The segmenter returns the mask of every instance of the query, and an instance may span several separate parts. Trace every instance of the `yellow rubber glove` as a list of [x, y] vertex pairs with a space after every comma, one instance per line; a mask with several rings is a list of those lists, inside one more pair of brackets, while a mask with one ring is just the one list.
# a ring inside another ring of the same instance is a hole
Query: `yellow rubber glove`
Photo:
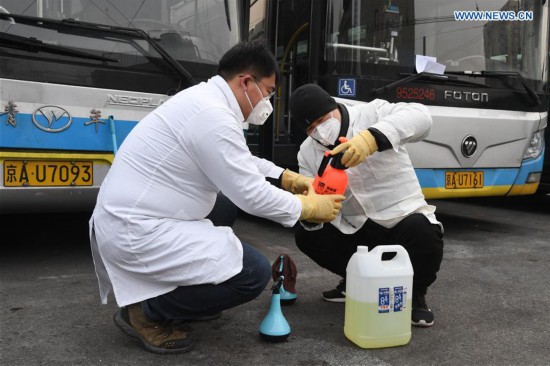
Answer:
[[313, 183], [314, 178], [304, 176], [288, 169], [286, 169], [282, 175], [281, 184], [283, 189], [287, 191], [291, 192], [295, 194], [302, 194], [308, 191], [309, 185]]
[[319, 223], [329, 222], [335, 219], [342, 205], [340, 201], [346, 200], [344, 195], [320, 195], [316, 193], [311, 183], [309, 186], [307, 195], [296, 195], [302, 201], [302, 212], [299, 220], [305, 220], [310, 222]]
[[368, 130], [365, 130], [356, 135], [348, 141], [340, 144], [331, 151], [331, 155], [334, 155], [346, 150], [342, 157], [341, 162], [347, 167], [353, 167], [363, 162], [366, 158], [368, 156], [374, 153], [378, 148], [375, 138]]

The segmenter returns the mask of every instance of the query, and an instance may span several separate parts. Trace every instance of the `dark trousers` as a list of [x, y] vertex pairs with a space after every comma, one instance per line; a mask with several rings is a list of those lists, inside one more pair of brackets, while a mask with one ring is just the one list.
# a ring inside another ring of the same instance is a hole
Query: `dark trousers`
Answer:
[[443, 255], [443, 235], [439, 225], [431, 224], [423, 214], [412, 214], [401, 221], [395, 227], [388, 229], [369, 220], [354, 234], [344, 234], [330, 224], [324, 224], [322, 229], [314, 231], [307, 231], [301, 225], [297, 225], [295, 236], [296, 243], [299, 249], [319, 265], [345, 279], [347, 263], [356, 251], [358, 245], [368, 246], [369, 250], [379, 245], [388, 245], [397, 244], [402, 246], [407, 250], [414, 270], [413, 289], [413, 294], [425, 294], [428, 288], [436, 279], [436, 275], [439, 270]]
[[248, 302], [254, 299], [262, 293], [271, 278], [271, 265], [265, 256], [246, 243], [242, 242], [243, 248], [243, 270], [233, 277], [219, 284], [205, 284], [190, 286], [181, 286], [166, 294], [142, 302], [142, 308], [147, 316], [154, 321], [177, 320], [191, 320], [203, 316], [212, 315]]
[[[271, 265], [265, 256], [248, 244], [241, 242], [243, 247], [243, 267], [240, 273], [219, 284], [205, 284], [189, 286], [180, 286], [170, 292], [142, 302], [142, 308], [147, 317], [155, 321], [176, 320], [192, 320], [199, 317], [211, 315], [253, 300], [262, 293], [271, 278]], [[237, 216], [238, 208], [220, 192], [212, 212], [207, 217], [217, 226], [232, 226]]]

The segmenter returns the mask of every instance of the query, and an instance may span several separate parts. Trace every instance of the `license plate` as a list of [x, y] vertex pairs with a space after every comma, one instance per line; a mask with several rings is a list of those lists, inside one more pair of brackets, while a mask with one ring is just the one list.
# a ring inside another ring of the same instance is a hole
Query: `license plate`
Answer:
[[93, 185], [93, 162], [89, 161], [65, 161], [33, 160], [4, 160], [4, 187], [36, 187], [59, 186], [89, 186]]
[[484, 175], [483, 171], [457, 172], [451, 172], [447, 171], [445, 174], [445, 189], [455, 189], [478, 188], [483, 188], [484, 184]]

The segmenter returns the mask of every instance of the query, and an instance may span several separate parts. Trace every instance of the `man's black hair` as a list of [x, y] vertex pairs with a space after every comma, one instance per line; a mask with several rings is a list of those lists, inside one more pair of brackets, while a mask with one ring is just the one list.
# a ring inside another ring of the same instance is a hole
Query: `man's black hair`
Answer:
[[251, 42], [241, 42], [234, 46], [223, 55], [218, 65], [217, 73], [227, 81], [238, 75], [245, 73], [249, 73], [259, 79], [272, 76], [275, 73], [277, 84], [280, 76], [276, 59], [263, 42], [257, 41]]

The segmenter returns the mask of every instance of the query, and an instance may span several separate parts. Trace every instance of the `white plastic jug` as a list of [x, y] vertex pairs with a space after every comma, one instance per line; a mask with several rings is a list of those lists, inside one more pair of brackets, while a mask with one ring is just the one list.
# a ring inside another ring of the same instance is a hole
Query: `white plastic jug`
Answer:
[[[362, 348], [377, 348], [397, 346], [407, 344], [411, 338], [411, 319], [413, 268], [407, 251], [401, 245], [381, 245], [376, 247], [369, 252], [367, 246], [359, 246], [347, 264], [345, 319], [344, 332], [346, 337]], [[382, 260], [382, 253], [393, 252], [397, 254], [390, 260]]]

